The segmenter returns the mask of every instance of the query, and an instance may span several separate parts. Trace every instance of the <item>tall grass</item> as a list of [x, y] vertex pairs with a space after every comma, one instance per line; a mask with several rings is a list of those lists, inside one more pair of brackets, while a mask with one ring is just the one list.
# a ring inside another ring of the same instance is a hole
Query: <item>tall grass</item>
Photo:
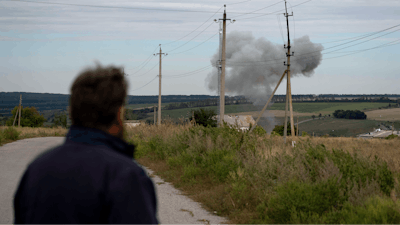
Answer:
[[199, 126], [165, 124], [161, 126], [143, 126], [129, 129], [129, 140], [137, 145], [135, 156], [139, 158], [148, 158], [154, 161], [167, 163], [167, 171], [159, 171], [163, 173], [175, 174], [177, 184], [189, 190], [204, 186], [201, 182], [212, 182], [210, 188], [222, 186], [219, 193], [214, 194], [208, 190], [203, 190], [208, 196], [201, 199], [207, 207], [229, 217], [234, 223], [396, 223], [400, 217], [400, 203], [395, 196], [400, 193], [397, 182], [399, 175], [399, 156], [395, 153], [400, 147], [400, 140], [362, 140], [350, 138], [296, 138], [297, 145], [293, 149], [290, 140], [284, 145], [281, 137], [271, 137], [265, 134], [243, 133], [229, 127], [215, 128], [207, 128]]
[[68, 130], [65, 128], [60, 127], [50, 128], [38, 127], [40, 128], [24, 127], [23, 127], [2, 126], [1, 128], [0, 126], [0, 146], [6, 143], [7, 143], [18, 140], [28, 138], [38, 137], [57, 136], [64, 136], [67, 134]]

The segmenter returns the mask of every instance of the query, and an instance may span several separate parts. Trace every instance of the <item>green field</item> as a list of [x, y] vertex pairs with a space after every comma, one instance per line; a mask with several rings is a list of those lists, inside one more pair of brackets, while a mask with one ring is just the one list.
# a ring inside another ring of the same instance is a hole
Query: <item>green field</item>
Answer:
[[[316, 112], [332, 113], [336, 110], [360, 110], [360, 111], [372, 109], [377, 109], [380, 107], [386, 107], [390, 103], [378, 103], [362, 102], [358, 103], [344, 102], [338, 102], [340, 103], [332, 102], [315, 102], [317, 103], [309, 102], [303, 103], [293, 103], [293, 109], [295, 112], [306, 113], [318, 113]], [[276, 103], [267, 109], [274, 110], [285, 110], [285, 103]]]
[[[332, 113], [336, 110], [340, 109], [345, 110], [363, 110], [378, 109], [379, 107], [383, 107], [388, 106], [388, 103], [368, 103], [364, 102], [360, 103], [328, 103], [322, 102], [312, 103], [306, 102], [308, 103], [293, 103], [293, 109], [295, 112], [306, 113], [317, 113], [321, 112], [324, 114], [328, 114]], [[187, 117], [187, 113], [192, 110], [196, 110], [202, 108], [213, 109], [216, 113], [218, 109], [217, 106], [210, 106], [208, 107], [201, 107], [180, 109], [170, 110], [163, 110], [162, 112], [163, 116], [173, 118]], [[256, 111], [260, 110], [261, 106], [255, 106], [251, 104], [245, 104], [241, 105], [225, 105], [225, 114], [234, 113]], [[285, 110], [285, 103], [276, 103], [269, 107], [268, 106], [268, 110]]]
[[[126, 105], [126, 108], [131, 109], [137, 109], [149, 107], [156, 106], [158, 106], [158, 103], [147, 103], [143, 104], [132, 104]], [[163, 103], [160, 105], [165, 106], [169, 104], [171, 103]]]
[[[196, 110], [201, 108], [206, 109], [211, 109], [215, 111], [217, 114], [218, 108], [217, 106], [211, 106], [207, 107], [201, 107], [189, 108], [170, 110], [164, 110], [162, 111], [162, 115], [167, 117], [174, 118], [187, 117], [188, 113], [189, 113], [189, 115], [192, 110]], [[254, 106], [249, 104], [243, 105], [226, 105], [225, 108], [225, 114], [234, 113], [254, 111], [255, 111], [259, 110]]]
[[[367, 120], [354, 120], [344, 119], [328, 118], [323, 119], [317, 119], [306, 122], [299, 124], [299, 128], [300, 132], [304, 131], [311, 135], [314, 133], [317, 136], [326, 135], [324, 134], [329, 134], [329, 136], [342, 136], [346, 137], [355, 136], [359, 134], [365, 133], [373, 131], [374, 128], [377, 129], [381, 123], [387, 125], [391, 125], [391, 123], [381, 122], [383, 121]], [[400, 126], [400, 122], [395, 122], [395, 128]]]

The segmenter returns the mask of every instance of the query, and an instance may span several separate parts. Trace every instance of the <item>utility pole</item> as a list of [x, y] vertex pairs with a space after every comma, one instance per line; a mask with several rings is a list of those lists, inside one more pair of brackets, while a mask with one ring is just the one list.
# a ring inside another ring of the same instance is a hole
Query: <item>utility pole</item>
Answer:
[[154, 106], [154, 125], [156, 125], [156, 106]]
[[299, 116], [297, 116], [297, 132], [296, 130], [297, 134], [296, 136], [299, 136], [299, 123], [298, 119], [299, 121]]
[[[222, 59], [222, 35], [223, 31], [222, 28], [222, 24], [223, 23], [219, 22], [219, 58], [216, 63], [217, 71], [218, 69], [218, 93], [220, 93], [221, 89], [221, 71], [222, 67], [221, 63]], [[220, 110], [221, 106], [220, 99], [218, 99], [217, 102], [218, 111], [217, 114], [220, 115]], [[220, 126], [220, 117], [218, 117], [217, 120], [217, 125]], [[217, 22], [217, 20], [213, 20], [216, 22]]]
[[20, 94], [20, 98], [19, 109], [19, 116], [18, 127], [20, 127], [21, 115], [21, 110], [22, 98], [22, 94]]
[[224, 119], [225, 99], [225, 75], [226, 55], [226, 21], [232, 19], [227, 19], [226, 16], [226, 5], [224, 5], [224, 10], [223, 19], [218, 19], [223, 21], [222, 38], [222, 43], [221, 62], [221, 68], [220, 87], [220, 99], [219, 104], [220, 102], [219, 117], [219, 121], [220, 121], [219, 125], [222, 126], [223, 124]]
[[290, 43], [289, 26], [289, 22], [288, 17], [293, 15], [293, 11], [291, 15], [287, 14], [287, 5], [286, 0], [285, 1], [285, 7], [286, 13], [284, 14], [286, 18], [287, 24], [287, 26], [288, 46], [283, 46], [288, 50], [286, 54], [287, 58], [287, 64], [284, 61], [284, 65], [287, 65], [287, 84], [286, 100], [285, 117], [284, 137], [284, 141], [286, 144], [287, 128], [287, 117], [288, 105], [289, 103], [290, 113], [291, 134], [293, 138], [295, 136], [294, 129], [293, 111], [292, 100], [291, 88], [290, 73], [290, 56], [294, 56], [294, 52], [293, 51], [291, 55], [290, 49], [291, 47]]
[[153, 55], [159, 55], [159, 90], [158, 107], [158, 115], [157, 124], [160, 125], [161, 125], [161, 87], [162, 69], [162, 55], [164, 54], [165, 56], [169, 54], [165, 53], [162, 53], [161, 44], [160, 45], [160, 52]]

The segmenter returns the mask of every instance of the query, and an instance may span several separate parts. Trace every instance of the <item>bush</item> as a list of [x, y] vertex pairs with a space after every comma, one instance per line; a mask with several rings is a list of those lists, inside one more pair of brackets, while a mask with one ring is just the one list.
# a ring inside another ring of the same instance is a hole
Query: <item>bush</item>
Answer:
[[391, 139], [397, 139], [400, 137], [394, 134], [392, 134], [388, 136], [384, 139], [390, 140]]
[[265, 135], [267, 133], [264, 128], [258, 125], [253, 129], [253, 131], [254, 133], [260, 136]]
[[[35, 107], [23, 107], [22, 110], [21, 117], [21, 121], [20, 123], [22, 127], [41, 127], [46, 120], [36, 109]], [[13, 125], [15, 116], [18, 112], [18, 106], [17, 106], [11, 111], [12, 115], [6, 123], [7, 126], [11, 126]], [[17, 121], [14, 123], [18, 124], [18, 118], [17, 116]]]
[[9, 127], [4, 130], [2, 135], [4, 139], [13, 140], [13, 141], [18, 140], [20, 133], [21, 132], [19, 132], [13, 127]]
[[301, 136], [304, 137], [310, 136], [309, 135], [307, 132], [303, 131]]
[[[194, 118], [197, 124], [207, 127], [208, 126], [213, 127], [217, 127], [217, 121], [214, 119], [216, 115], [215, 111], [211, 109], [205, 109], [201, 108], [197, 110], [193, 110]], [[191, 115], [190, 120], [194, 119], [193, 118]]]
[[[281, 136], [285, 135], [284, 134], [284, 125], [276, 125], [274, 129], [273, 128], [273, 132], [274, 132], [280, 135]], [[291, 135], [291, 126], [290, 122], [288, 122], [287, 129], [287, 135]], [[296, 135], [297, 130], [296, 126], [294, 126], [294, 131]]]

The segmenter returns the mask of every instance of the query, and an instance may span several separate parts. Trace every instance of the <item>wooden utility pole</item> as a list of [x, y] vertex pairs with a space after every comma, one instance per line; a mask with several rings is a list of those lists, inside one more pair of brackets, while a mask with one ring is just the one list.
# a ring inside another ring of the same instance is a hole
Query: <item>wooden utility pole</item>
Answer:
[[299, 116], [297, 116], [297, 132], [296, 130], [297, 134], [296, 136], [299, 136]]
[[19, 109], [19, 116], [18, 127], [20, 127], [21, 117], [21, 110], [22, 98], [22, 94], [20, 94], [20, 98]]
[[[286, 97], [287, 101], [286, 105], [287, 105], [289, 104], [290, 112], [290, 114], [291, 134], [293, 138], [295, 136], [294, 125], [293, 115], [292, 96], [291, 90], [290, 71], [290, 56], [294, 56], [294, 52], [290, 52], [291, 45], [290, 44], [289, 24], [288, 16], [294, 16], [293, 15], [293, 11], [291, 15], [287, 14], [287, 5], [286, 0], [285, 1], [285, 7], [286, 13], [284, 14], [286, 18], [287, 24], [287, 26], [288, 46], [283, 46], [288, 49], [287, 54], [286, 52], [287, 60], [287, 88]], [[288, 107], [286, 106], [285, 113], [285, 132], [286, 130], [287, 132], [287, 113]], [[286, 131], [284, 136], [284, 140], [286, 144]]]
[[161, 44], [160, 45], [160, 52], [153, 55], [159, 55], [159, 89], [158, 106], [158, 115], [157, 124], [160, 125], [161, 125], [161, 87], [162, 69], [162, 55], [164, 54], [165, 56], [169, 54], [165, 53], [162, 53]]
[[154, 125], [156, 125], [156, 106], [154, 106]]
[[225, 99], [225, 75], [226, 55], [226, 21], [231, 19], [226, 19], [226, 5], [224, 5], [224, 10], [223, 19], [218, 19], [223, 21], [223, 25], [222, 42], [221, 64], [221, 72], [220, 85], [221, 83], [220, 92], [220, 113], [219, 117], [220, 125], [221, 127], [223, 124], [224, 119]]

